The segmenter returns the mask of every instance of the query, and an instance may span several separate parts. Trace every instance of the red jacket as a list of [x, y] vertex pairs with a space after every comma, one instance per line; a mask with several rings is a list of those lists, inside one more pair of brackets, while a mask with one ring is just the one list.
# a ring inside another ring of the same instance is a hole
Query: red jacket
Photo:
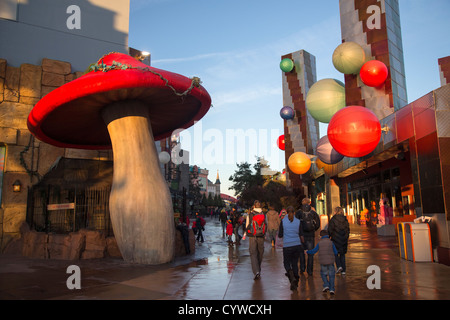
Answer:
[[233, 227], [232, 223], [227, 222], [226, 233], [227, 235], [231, 236], [233, 233]]

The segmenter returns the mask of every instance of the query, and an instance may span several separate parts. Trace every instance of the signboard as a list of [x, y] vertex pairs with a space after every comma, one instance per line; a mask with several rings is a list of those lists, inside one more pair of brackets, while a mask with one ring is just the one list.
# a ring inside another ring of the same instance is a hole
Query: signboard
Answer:
[[47, 205], [47, 210], [49, 211], [58, 210], [75, 209], [75, 203], [65, 203], [61, 204], [51, 204]]

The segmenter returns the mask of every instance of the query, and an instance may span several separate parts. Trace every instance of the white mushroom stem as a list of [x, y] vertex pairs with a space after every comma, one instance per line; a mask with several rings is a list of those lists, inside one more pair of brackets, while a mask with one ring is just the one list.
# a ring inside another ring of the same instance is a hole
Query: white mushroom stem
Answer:
[[109, 206], [110, 214], [114, 232], [119, 248], [125, 261], [146, 264], [160, 264], [172, 261], [174, 254], [175, 230], [172, 203], [169, 188], [161, 172], [148, 112], [148, 107], [139, 101], [133, 100], [115, 102], [108, 106], [101, 113], [107, 126], [112, 144], [114, 165], [113, 180]]

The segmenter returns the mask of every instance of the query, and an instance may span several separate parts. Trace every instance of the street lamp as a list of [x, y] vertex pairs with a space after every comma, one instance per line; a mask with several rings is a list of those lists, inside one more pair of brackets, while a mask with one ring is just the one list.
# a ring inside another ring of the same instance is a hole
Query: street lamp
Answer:
[[12, 187], [13, 185], [13, 192], [20, 192], [21, 190], [21, 184], [20, 180], [17, 180], [13, 183]]

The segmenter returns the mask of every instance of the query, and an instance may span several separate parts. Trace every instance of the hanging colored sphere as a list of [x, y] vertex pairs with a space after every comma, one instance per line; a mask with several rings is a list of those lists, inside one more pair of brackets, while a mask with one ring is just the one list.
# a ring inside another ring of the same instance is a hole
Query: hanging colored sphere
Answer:
[[341, 81], [333, 79], [322, 79], [313, 84], [309, 90], [306, 97], [306, 107], [313, 118], [320, 122], [328, 123], [334, 114], [339, 110], [345, 107], [345, 86]]
[[363, 48], [358, 44], [354, 42], [351, 41], [340, 44], [333, 53], [332, 57], [332, 61], [335, 68], [340, 72], [346, 74], [357, 74], [365, 62], [365, 53]]
[[277, 140], [277, 145], [281, 150], [285, 150], [285, 137], [284, 135], [280, 135], [278, 139]]
[[316, 154], [321, 161], [327, 164], [335, 164], [341, 161], [344, 157], [344, 156], [336, 151], [333, 147], [329, 141], [328, 136], [323, 136], [319, 141], [316, 148]]
[[360, 70], [360, 77], [363, 83], [368, 86], [373, 87], [378, 87], [384, 84], [388, 76], [388, 69], [386, 65], [382, 62], [377, 60], [370, 60], [363, 65]]
[[289, 58], [284, 58], [286, 59], [282, 59], [280, 63], [280, 69], [284, 72], [291, 72], [294, 68], [294, 64], [293, 60]]
[[290, 120], [294, 118], [294, 110], [292, 108], [288, 106], [284, 106], [280, 111], [280, 115], [282, 119], [286, 120]]
[[168, 152], [164, 151], [163, 151], [161, 152], [160, 152], [158, 156], [159, 158], [160, 163], [163, 164], [167, 164], [170, 160], [170, 154]]
[[349, 106], [338, 111], [332, 118], [328, 125], [327, 134], [330, 143], [335, 150], [342, 155], [349, 157], [362, 157], [372, 152], [377, 146], [380, 140], [381, 134], [381, 126], [379, 121], [375, 114], [370, 109], [359, 106]]
[[310, 158], [306, 153], [302, 152], [295, 152], [289, 157], [288, 162], [288, 166], [291, 171], [296, 174], [305, 174], [309, 170], [311, 166], [311, 162]]

